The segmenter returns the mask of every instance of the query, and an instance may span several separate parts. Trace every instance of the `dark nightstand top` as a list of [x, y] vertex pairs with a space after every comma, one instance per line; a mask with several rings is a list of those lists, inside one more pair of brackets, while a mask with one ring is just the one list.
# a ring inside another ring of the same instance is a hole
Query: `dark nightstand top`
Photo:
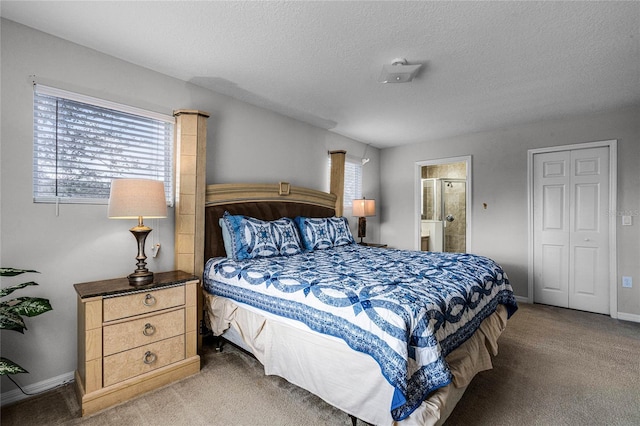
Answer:
[[131, 286], [127, 277], [74, 284], [74, 288], [80, 298], [85, 298], [101, 296], [105, 296], [136, 291], [145, 291], [183, 283], [189, 281], [198, 280], [197, 276], [181, 271], [172, 271], [168, 272], [154, 273], [154, 282], [143, 286]]
[[387, 246], [387, 244], [373, 243], [369, 243], [364, 242], [360, 243], [357, 243], [364, 246], [382, 248], [386, 248]]

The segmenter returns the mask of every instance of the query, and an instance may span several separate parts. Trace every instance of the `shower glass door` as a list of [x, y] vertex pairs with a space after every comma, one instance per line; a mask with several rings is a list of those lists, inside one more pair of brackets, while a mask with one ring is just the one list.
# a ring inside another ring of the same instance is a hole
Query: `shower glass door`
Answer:
[[443, 235], [443, 252], [466, 252], [466, 180], [462, 179], [440, 179], [442, 207]]
[[422, 248], [426, 250], [440, 252], [466, 252], [466, 179], [427, 178], [422, 180], [422, 237], [428, 236], [428, 248]]

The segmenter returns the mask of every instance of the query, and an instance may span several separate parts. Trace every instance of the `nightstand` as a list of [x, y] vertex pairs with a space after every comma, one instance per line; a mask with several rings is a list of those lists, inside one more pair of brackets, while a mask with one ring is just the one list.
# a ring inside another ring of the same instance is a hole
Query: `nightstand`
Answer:
[[196, 373], [200, 370], [200, 358], [197, 353], [197, 294], [200, 280], [195, 276], [181, 271], [155, 273], [154, 283], [140, 287], [130, 286], [127, 278], [82, 283], [74, 285], [78, 298], [78, 366], [75, 376], [76, 389], [81, 408], [82, 416], [93, 413], [174, 381]]
[[429, 236], [421, 236], [421, 251], [429, 251]]

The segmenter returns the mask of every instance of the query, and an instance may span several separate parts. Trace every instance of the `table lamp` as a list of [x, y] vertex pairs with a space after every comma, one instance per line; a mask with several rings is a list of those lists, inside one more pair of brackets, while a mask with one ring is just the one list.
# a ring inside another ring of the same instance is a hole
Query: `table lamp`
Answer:
[[361, 239], [360, 244], [363, 244], [363, 238], [366, 237], [366, 217], [375, 215], [375, 200], [371, 199], [353, 199], [353, 216], [359, 217], [358, 226], [358, 237]]
[[146, 237], [153, 230], [143, 224], [143, 218], [165, 218], [167, 213], [166, 199], [163, 182], [149, 179], [113, 179], [111, 185], [108, 209], [108, 217], [112, 219], [138, 219], [138, 225], [130, 229], [138, 243], [137, 269], [127, 277], [131, 286], [139, 286], [153, 283], [153, 273], [146, 268], [146, 256], [144, 250]]

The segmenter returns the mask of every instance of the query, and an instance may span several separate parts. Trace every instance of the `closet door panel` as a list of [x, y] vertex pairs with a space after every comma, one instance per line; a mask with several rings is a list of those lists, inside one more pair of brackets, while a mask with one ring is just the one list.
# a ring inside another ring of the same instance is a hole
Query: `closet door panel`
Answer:
[[605, 314], [609, 314], [609, 230], [608, 226], [609, 174], [609, 149], [605, 147], [571, 150], [571, 214], [572, 220], [570, 238], [571, 249], [569, 283], [569, 308]]
[[534, 193], [534, 294], [536, 302], [564, 307], [568, 307], [569, 260], [570, 248], [570, 222], [569, 218], [570, 206], [569, 192], [570, 188], [570, 152], [555, 152], [551, 153], [538, 154], [534, 156], [534, 176], [535, 180]]

